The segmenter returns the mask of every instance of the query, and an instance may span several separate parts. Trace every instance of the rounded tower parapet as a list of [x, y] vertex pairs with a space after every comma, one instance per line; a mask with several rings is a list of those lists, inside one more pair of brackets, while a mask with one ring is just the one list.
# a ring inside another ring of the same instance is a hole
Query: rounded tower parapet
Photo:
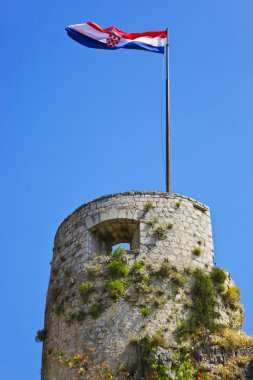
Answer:
[[194, 265], [206, 269], [213, 267], [213, 246], [210, 216], [208, 207], [190, 198], [175, 194], [170, 194], [159, 192], [129, 192], [105, 196], [83, 205], [66, 218], [60, 226], [55, 237], [54, 252], [54, 261], [59, 261], [65, 259], [65, 264], [61, 264], [61, 268], [77, 271], [82, 270], [82, 265], [95, 254], [107, 254], [111, 252], [113, 246], [121, 242], [129, 243], [132, 251], [138, 251], [139, 255], [138, 259], [142, 259], [148, 253], [150, 260], [156, 261], [159, 254], [159, 260], [166, 258], [180, 266]]
[[[91, 364], [97, 369], [105, 361], [114, 369], [120, 363], [130, 370], [138, 366], [138, 354], [132, 342], [138, 337], [152, 336], [163, 328], [168, 340], [173, 341], [173, 335], [180, 321], [186, 318], [189, 314], [191, 275], [196, 268], [211, 273], [214, 255], [209, 207], [182, 195], [157, 192], [138, 192], [132, 191], [104, 196], [81, 206], [63, 221], [56, 233], [46, 308], [45, 321], [46, 338], [43, 349], [42, 380], [64, 380], [75, 379], [72, 369], [61, 364], [67, 361], [75, 367], [74, 355], [83, 355], [84, 345], [89, 352]], [[113, 246], [123, 242], [129, 245], [123, 255], [112, 255]], [[224, 310], [223, 317], [224, 321], [228, 318]], [[96, 354], [92, 353], [94, 347]]]

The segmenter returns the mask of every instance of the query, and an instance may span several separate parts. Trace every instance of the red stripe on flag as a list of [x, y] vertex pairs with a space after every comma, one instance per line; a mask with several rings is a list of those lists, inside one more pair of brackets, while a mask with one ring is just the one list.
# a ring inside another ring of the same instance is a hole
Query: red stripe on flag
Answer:
[[92, 22], [87, 22], [87, 24], [99, 31], [104, 33], [108, 33], [111, 31], [113, 31], [119, 34], [122, 38], [133, 40], [139, 37], [156, 38], [154, 37], [167, 38], [167, 31], [150, 31], [142, 33], [126, 33], [114, 27], [105, 28], [105, 29], [102, 28], [96, 24]]

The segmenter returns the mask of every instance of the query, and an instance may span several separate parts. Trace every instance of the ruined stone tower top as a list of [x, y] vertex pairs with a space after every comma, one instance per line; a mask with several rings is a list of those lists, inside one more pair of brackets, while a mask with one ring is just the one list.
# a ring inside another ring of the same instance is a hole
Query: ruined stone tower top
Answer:
[[[116, 379], [123, 379], [122, 375], [115, 375], [120, 368], [125, 368], [131, 379], [146, 379], [141, 357], [139, 345], [132, 345], [146, 337], [162, 336], [167, 345], [176, 348], [175, 333], [180, 325], [189, 319], [192, 307], [191, 290], [196, 269], [203, 274], [205, 282], [212, 271], [214, 256], [210, 216], [208, 207], [192, 199], [181, 195], [158, 192], [138, 192], [133, 191], [104, 196], [81, 206], [63, 221], [56, 234], [45, 316], [45, 326], [46, 336], [43, 349], [42, 380], [63, 380], [78, 379], [89, 365], [85, 362], [91, 363], [89, 379], [106, 379], [105, 375], [91, 374], [95, 367], [99, 372], [101, 363], [107, 363]], [[239, 307], [228, 310], [221, 296], [217, 295], [219, 303], [219, 317], [224, 325], [232, 326], [237, 329], [241, 328], [242, 311]], [[120, 256], [115, 256], [111, 253], [114, 246], [120, 243], [129, 243], [130, 247]], [[230, 276], [225, 275], [226, 279], [222, 285], [223, 293], [235, 285]], [[83, 359], [84, 363], [75, 377], [73, 371]], [[90, 353], [94, 347], [96, 354]], [[85, 357], [89, 350], [89, 360]]]
[[[101, 254], [109, 254], [113, 246], [119, 243], [130, 243], [132, 251], [139, 254], [139, 260], [149, 252], [149, 259], [156, 261], [159, 254], [159, 261], [165, 258], [182, 266], [193, 265], [206, 269], [211, 268], [213, 264], [213, 247], [210, 215], [208, 207], [190, 198], [175, 194], [170, 194], [159, 192], [134, 192], [121, 193], [105, 196], [83, 205], [73, 212], [60, 226], [56, 234], [54, 260], [60, 260], [60, 257], [66, 257], [65, 267], [68, 267], [75, 257], [79, 265], [90, 259], [94, 253]], [[200, 247], [201, 255], [192, 253], [196, 247]], [[74, 270], [80, 271], [76, 263]], [[79, 251], [76, 246], [80, 247]]]

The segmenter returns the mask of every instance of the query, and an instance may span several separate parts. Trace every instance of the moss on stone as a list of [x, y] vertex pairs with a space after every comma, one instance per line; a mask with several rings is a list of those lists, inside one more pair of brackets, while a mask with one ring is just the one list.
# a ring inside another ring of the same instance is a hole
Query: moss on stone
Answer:
[[78, 289], [79, 292], [82, 297], [87, 297], [90, 293], [92, 289], [92, 285], [91, 282], [87, 281], [82, 283], [81, 284]]
[[120, 260], [114, 260], [114, 261], [110, 263], [107, 267], [108, 270], [110, 274], [114, 277], [123, 277], [128, 275], [129, 271], [129, 270], [126, 264]]
[[90, 307], [89, 312], [94, 319], [97, 319], [102, 313], [102, 308], [100, 304], [94, 304]]
[[194, 249], [193, 247], [192, 254], [194, 254], [196, 256], [200, 256], [202, 253], [202, 251], [200, 247], [195, 247]]
[[139, 270], [143, 268], [144, 268], [145, 264], [142, 262], [138, 262], [134, 263], [131, 269], [132, 272], [138, 271]]
[[108, 290], [108, 294], [111, 298], [116, 299], [123, 296], [125, 293], [125, 286], [123, 282], [119, 280], [115, 280], [113, 281], [109, 281], [106, 283], [106, 287]]
[[147, 307], [142, 307], [140, 311], [143, 316], [147, 316], [151, 314], [151, 309]]

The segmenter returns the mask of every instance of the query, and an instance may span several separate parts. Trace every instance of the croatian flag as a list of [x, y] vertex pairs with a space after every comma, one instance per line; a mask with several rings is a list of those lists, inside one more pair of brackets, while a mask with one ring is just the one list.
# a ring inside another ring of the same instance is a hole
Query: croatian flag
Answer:
[[88, 23], [71, 25], [66, 28], [67, 34], [74, 40], [87, 47], [101, 49], [113, 50], [121, 48], [130, 49], [136, 49], [145, 50], [157, 53], [164, 53], [167, 40], [167, 31], [155, 31], [140, 33], [126, 33], [114, 27], [111, 27], [103, 29], [93, 22], [86, 22]]

